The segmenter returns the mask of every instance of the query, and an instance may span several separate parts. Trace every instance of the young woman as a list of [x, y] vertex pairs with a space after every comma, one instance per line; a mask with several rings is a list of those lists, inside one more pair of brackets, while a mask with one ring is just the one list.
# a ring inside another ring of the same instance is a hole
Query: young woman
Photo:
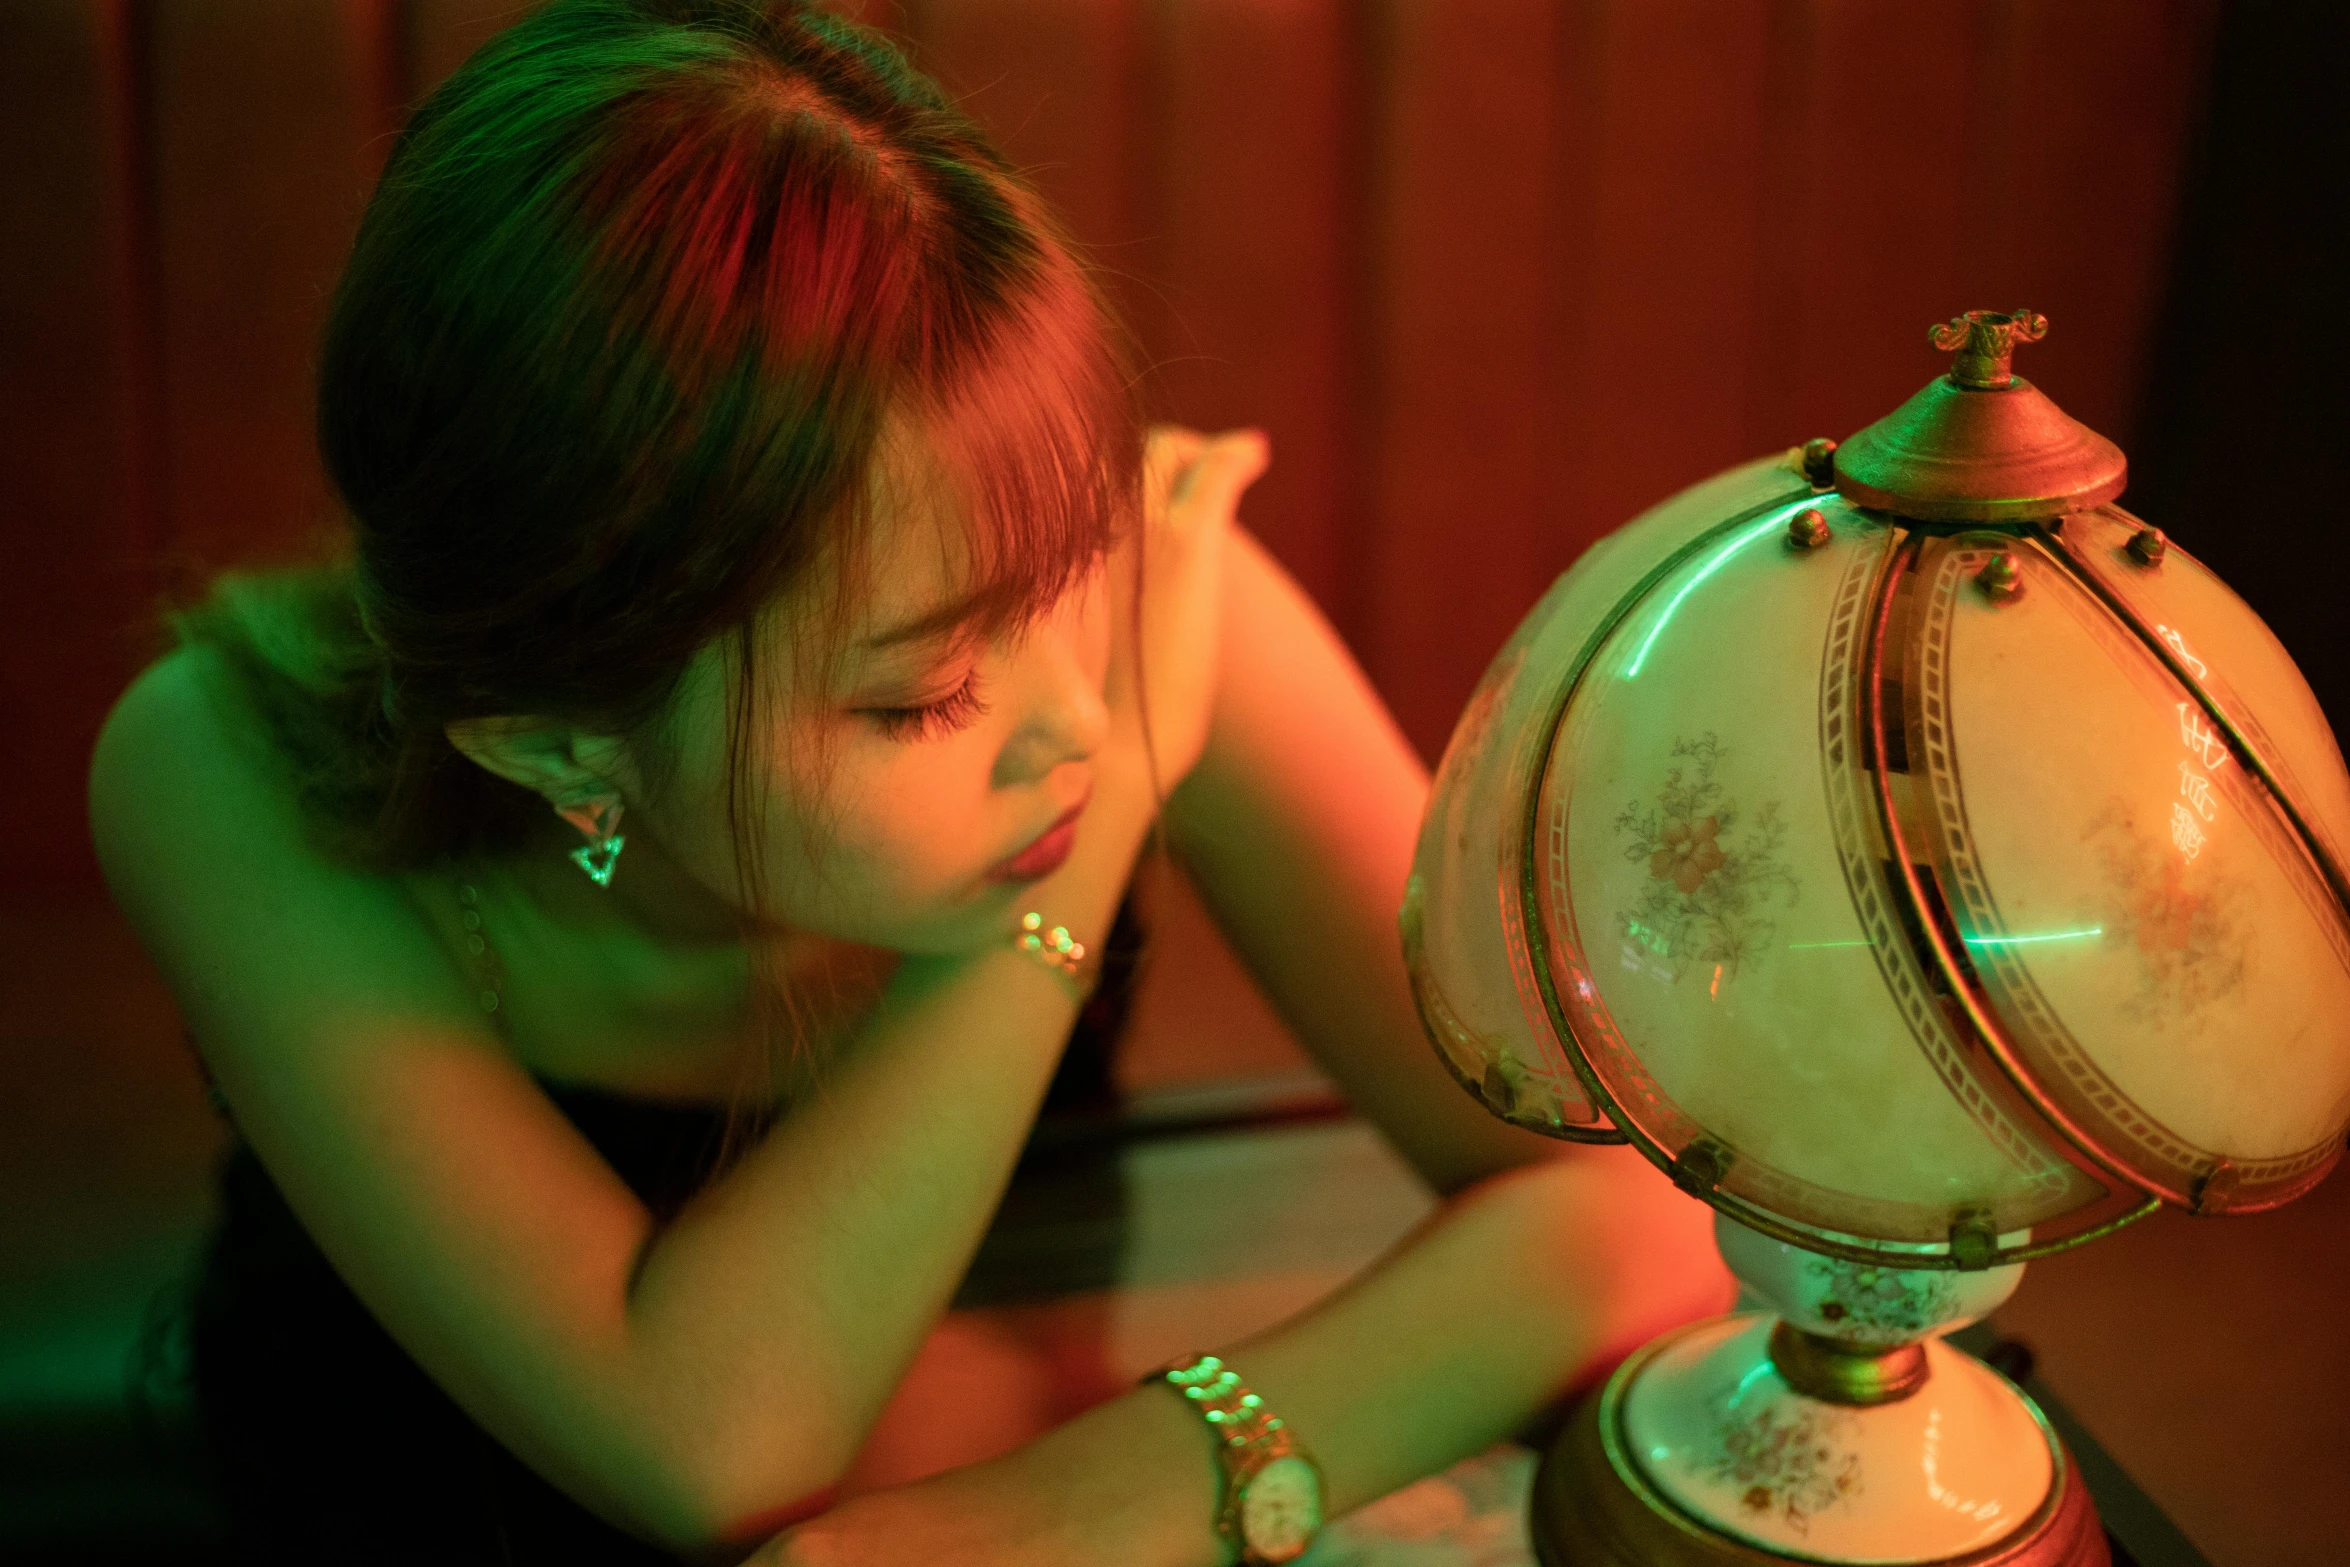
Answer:
[[577, 0], [532, 13], [487, 46], [413, 114], [367, 212], [322, 341], [317, 428], [354, 540], [340, 565], [223, 584], [115, 710], [94, 759], [92, 819], [110, 882], [172, 984], [239, 1137], [198, 1319], [199, 1398], [252, 1560], [591, 1562], [766, 1550], [789, 1562], [1208, 1562], [1230, 1559], [1216, 1434], [1171, 1388], [1142, 1386], [991, 1461], [842, 1498], [839, 1484], [969, 1263], [1053, 1074], [1154, 817], [1250, 966], [1359, 1106], [1449, 1201], [1417, 1236], [1333, 1301], [1228, 1351], [1235, 1368], [1318, 1459], [1325, 1508], [1338, 1513], [1506, 1435], [1608, 1354], [1722, 1300], [1703, 1213], [1623, 1155], [1568, 1154], [1493, 1122], [1442, 1076], [1413, 1019], [1392, 929], [1426, 778], [1331, 631], [1231, 515], [1268, 453], [1258, 435], [1142, 434], [1097, 296], [1035, 196], [938, 92], [875, 37], [780, 0]]

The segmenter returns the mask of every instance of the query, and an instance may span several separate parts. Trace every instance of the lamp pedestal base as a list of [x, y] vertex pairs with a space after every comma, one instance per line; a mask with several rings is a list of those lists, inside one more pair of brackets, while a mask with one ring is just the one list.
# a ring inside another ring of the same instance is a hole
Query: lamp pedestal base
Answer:
[[1788, 1388], [1769, 1358], [1773, 1316], [1753, 1314], [1698, 1323], [1656, 1339], [1624, 1363], [1603, 1389], [1586, 1400], [1541, 1462], [1532, 1497], [1532, 1541], [1544, 1567], [1752, 1567], [1787, 1562], [1904, 1564], [1908, 1567], [2111, 1567], [2103, 1530], [2063, 1447], [2019, 1390], [1937, 1339], [1924, 1342], [1937, 1390], [1865, 1407], [1820, 1402]]

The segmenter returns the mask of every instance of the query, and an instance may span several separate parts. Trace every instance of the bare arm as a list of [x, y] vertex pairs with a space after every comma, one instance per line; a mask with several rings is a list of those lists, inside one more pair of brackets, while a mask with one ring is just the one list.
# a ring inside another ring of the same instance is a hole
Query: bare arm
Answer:
[[[1486, 1447], [1656, 1330], [1728, 1304], [1733, 1292], [1710, 1243], [1710, 1216], [1627, 1149], [1574, 1149], [1512, 1129], [1486, 1115], [1435, 1063], [1408, 997], [1394, 925], [1428, 778], [1344, 648], [1304, 596], [1254, 542], [1237, 533], [1228, 545], [1221, 683], [1206, 755], [1169, 804], [1170, 836], [1221, 924], [1307, 1044], [1449, 1202], [1419, 1233], [1349, 1287], [1294, 1320], [1222, 1351], [1317, 1454], [1334, 1515]], [[1107, 1560], [1184, 1567], [1225, 1559], [1209, 1525], [1220, 1482], [1203, 1423], [1163, 1388], [1141, 1388], [1112, 1400], [1004, 1458], [854, 1501], [782, 1538], [759, 1560], [793, 1567], [875, 1567], [933, 1561], [1051, 1563]]]
[[1463, 1093], [1436, 1061], [1411, 1002], [1395, 924], [1429, 787], [1427, 772], [1342, 643], [1305, 594], [1254, 540], [1236, 531], [1227, 548], [1220, 681], [1207, 750], [1169, 805], [1170, 841], [1221, 927], [1302, 1042], [1436, 1190], [1445, 1193], [1496, 1170], [1576, 1151], [1499, 1122]]
[[[962, 1272], [1007, 1177], [1074, 1012], [1055, 977], [1011, 951], [909, 962], [819, 1098], [790, 1117], [671, 1226], [657, 1231], [648, 1214], [484, 1027], [461, 979], [394, 883], [338, 867], [309, 852], [285, 789], [220, 724], [213, 692], [185, 654], [143, 677], [109, 723], [93, 768], [93, 820], [112, 886], [171, 982], [248, 1139], [326, 1254], [402, 1345], [487, 1429], [559, 1484], [624, 1527], [674, 1546], [706, 1546], [819, 1491], [837, 1478]], [[1037, 897], [1081, 928], [1105, 927], [1148, 813], [1139, 767], [1121, 789], [1100, 785], [1077, 851]]]
[[[552, 1481], [623, 1527], [672, 1546], [701, 1547], [774, 1528], [840, 1479], [966, 1267], [1013, 1164], [1075, 1014], [1062, 980], [1003, 941], [973, 955], [904, 958], [879, 1004], [806, 1100], [673, 1222], [661, 1228], [487, 1030], [465, 984], [396, 880], [340, 866], [310, 849], [292, 793], [249, 736], [262, 732], [226, 674], [191, 652], [150, 670], [116, 708], [92, 762], [92, 825], [111, 886], [175, 991], [247, 1138], [327, 1257], [398, 1342], [485, 1428]], [[1026, 896], [1080, 933], [1106, 931], [1153, 808], [1139, 684], [1147, 676], [1161, 757], [1187, 767], [1205, 739], [1222, 542], [1238, 492], [1262, 465], [1261, 448], [1244, 440], [1201, 454], [1153, 444], [1144, 573], [1112, 567], [1119, 626], [1103, 690], [1106, 736], [1091, 752], [1093, 795], [1069, 859]]]
[[[1328, 1511], [1334, 1516], [1491, 1445], [1564, 1392], [1662, 1328], [1727, 1305], [1732, 1291], [1710, 1247], [1710, 1212], [1679, 1193], [1628, 1149], [1609, 1149], [1493, 1176], [1459, 1194], [1382, 1264], [1297, 1319], [1220, 1351], [1311, 1449], [1324, 1473]], [[755, 1559], [766, 1567], [913, 1567], [947, 1560], [973, 1567], [1040, 1567], [1115, 1562], [1133, 1567], [1201, 1567], [1229, 1559], [1211, 1524], [1221, 1482], [1204, 1422], [1164, 1387], [1137, 1387], [1002, 1458], [854, 1500], [781, 1538]]]

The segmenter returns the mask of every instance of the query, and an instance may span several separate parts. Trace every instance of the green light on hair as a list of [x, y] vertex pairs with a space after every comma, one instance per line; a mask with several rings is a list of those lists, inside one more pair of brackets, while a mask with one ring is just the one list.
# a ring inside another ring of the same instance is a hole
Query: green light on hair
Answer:
[[1796, 505], [1771, 513], [1735, 533], [1701, 564], [1669, 599], [1620, 677], [1627, 681], [1637, 677], [1656, 642], [1688, 596], [1748, 543], [1768, 532], [1785, 527], [1787, 516], [1813, 502], [1807, 498]]

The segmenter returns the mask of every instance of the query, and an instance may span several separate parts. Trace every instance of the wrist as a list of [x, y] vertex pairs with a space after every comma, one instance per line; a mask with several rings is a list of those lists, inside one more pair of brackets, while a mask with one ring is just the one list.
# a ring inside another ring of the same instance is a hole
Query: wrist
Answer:
[[1230, 1567], [1237, 1553], [1219, 1536], [1215, 1524], [1223, 1486], [1214, 1438], [1202, 1421], [1163, 1388], [1141, 1387], [1103, 1403], [1044, 1434], [1003, 1460], [1017, 1469], [1022, 1489], [1063, 1497], [1063, 1518], [1077, 1537], [1076, 1558], [1091, 1562], [1114, 1561], [1126, 1567]]
[[1310, 1548], [1324, 1521], [1324, 1491], [1320, 1467], [1289, 1425], [1217, 1354], [1192, 1354], [1171, 1362], [1143, 1379], [1145, 1388], [1164, 1386], [1201, 1417], [1215, 1441], [1215, 1453], [1223, 1480], [1216, 1516], [1217, 1535], [1250, 1567], [1271, 1567], [1296, 1560]]

